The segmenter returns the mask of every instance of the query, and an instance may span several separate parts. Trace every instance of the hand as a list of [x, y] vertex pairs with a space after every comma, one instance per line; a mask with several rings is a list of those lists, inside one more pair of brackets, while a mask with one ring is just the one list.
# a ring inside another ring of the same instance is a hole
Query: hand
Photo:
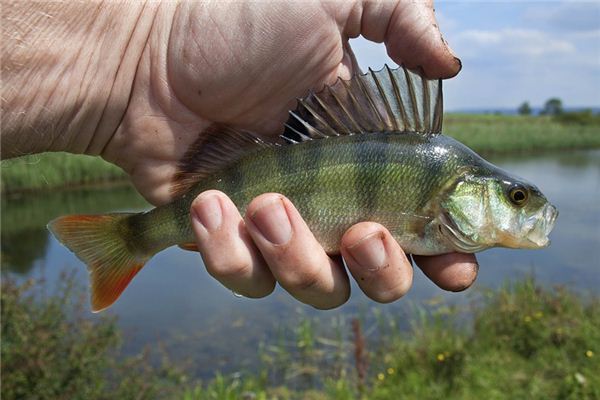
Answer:
[[[47, 150], [95, 153], [127, 170], [138, 190], [155, 205], [167, 202], [177, 164], [191, 143], [215, 122], [273, 135], [279, 133], [295, 98], [333, 82], [340, 76], [347, 79], [354, 73], [353, 56], [346, 39], [362, 35], [374, 41], [384, 42], [392, 59], [411, 68], [420, 67], [428, 77], [448, 78], [458, 73], [460, 65], [442, 39], [433, 16], [432, 2], [317, 2], [185, 2], [81, 3], [39, 4], [42, 20], [19, 2], [11, 3], [3, 20], [3, 73], [7, 89], [3, 96], [2, 157]], [[210, 274], [235, 291], [256, 298], [270, 293], [276, 280], [299, 300], [324, 309], [344, 303], [349, 293], [348, 276], [339, 261], [326, 256], [289, 200], [273, 193], [260, 196], [250, 204], [245, 222], [225, 195], [211, 191], [201, 195], [193, 206], [194, 229]], [[341, 250], [349, 269], [365, 293], [377, 301], [391, 301], [403, 295], [411, 286], [412, 269], [405, 255], [383, 226], [364, 222], [349, 229], [344, 236]], [[414, 257], [425, 273], [443, 289], [460, 290], [469, 286], [476, 277], [477, 265], [472, 255], [453, 254], [434, 257]], [[289, 228], [287, 241], [274, 243], [261, 233], [273, 227]], [[215, 209], [222, 212], [219, 227], [212, 230], [198, 222], [203, 214], [214, 214]], [[57, 25], [41, 29], [39, 24]]]
[[[158, 44], [143, 57], [133, 95], [123, 123], [105, 153], [130, 171], [137, 187], [154, 202], [166, 202], [176, 163], [198, 134], [216, 122], [256, 131], [278, 134], [296, 97], [305, 95], [309, 89], [332, 83], [340, 76], [348, 80], [353, 73], [353, 56], [346, 39], [361, 34], [374, 41], [385, 41], [390, 57], [412, 68], [421, 67], [429, 77], [450, 77], [459, 72], [460, 64], [445, 45], [435, 23], [431, 3], [386, 3], [378, 7], [358, 2], [336, 3], [288, 3], [220, 4], [207, 7], [185, 2], [175, 11], [167, 47], [160, 52], [161, 35], [151, 36]], [[279, 194], [265, 194], [253, 200], [244, 219], [224, 193], [210, 191], [200, 195], [192, 207], [193, 225], [204, 261], [210, 274], [233, 291], [249, 297], [261, 297], [271, 293], [275, 280], [300, 301], [322, 309], [344, 304], [349, 295], [349, 279], [339, 259], [329, 257], [316, 240], [291, 202]], [[407, 257], [384, 226], [365, 222], [350, 228], [343, 237], [341, 252], [351, 273], [365, 293], [375, 301], [390, 302], [404, 295], [412, 285], [412, 268]], [[473, 255], [450, 254], [436, 257], [414, 257], [425, 273], [443, 289], [458, 291], [469, 287], [477, 275], [477, 265]], [[157, 60], [166, 60], [167, 70], [162, 70], [153, 63]], [[202, 224], [201, 220], [212, 217], [220, 223]], [[282, 235], [276, 241], [270, 234]]]

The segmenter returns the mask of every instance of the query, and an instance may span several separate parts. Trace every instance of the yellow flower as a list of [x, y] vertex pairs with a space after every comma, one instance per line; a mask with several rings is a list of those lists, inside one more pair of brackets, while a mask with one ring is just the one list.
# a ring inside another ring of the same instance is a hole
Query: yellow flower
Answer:
[[385, 375], [382, 373], [378, 373], [377, 378], [379, 381], [383, 381], [385, 379]]
[[445, 355], [443, 353], [439, 353], [436, 358], [438, 360], [436, 361], [443, 362], [445, 359]]
[[531, 322], [532, 318], [530, 317], [532, 316], [526, 315], [523, 319], [525, 323]]
[[589, 350], [588, 349], [585, 353], [585, 355], [589, 358], [593, 357], [594, 355], [593, 351]]
[[534, 315], [536, 319], [539, 319], [543, 317], [543, 312], [539, 311], [534, 314]]
[[390, 368], [387, 369], [387, 373], [391, 375], [395, 373], [395, 369], [390, 367]]

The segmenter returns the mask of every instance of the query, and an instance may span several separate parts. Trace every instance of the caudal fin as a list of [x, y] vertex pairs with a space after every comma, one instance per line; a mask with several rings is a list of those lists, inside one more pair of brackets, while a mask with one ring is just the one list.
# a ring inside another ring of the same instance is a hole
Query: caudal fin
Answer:
[[132, 252], [126, 224], [123, 224], [124, 220], [134, 214], [127, 213], [115, 213], [100, 215], [72, 215], [60, 217], [50, 222], [48, 228], [58, 240], [77, 255], [80, 260], [87, 264], [90, 277], [92, 312], [98, 312], [107, 308], [115, 302], [133, 278], [144, 265], [151, 255], [142, 255]]

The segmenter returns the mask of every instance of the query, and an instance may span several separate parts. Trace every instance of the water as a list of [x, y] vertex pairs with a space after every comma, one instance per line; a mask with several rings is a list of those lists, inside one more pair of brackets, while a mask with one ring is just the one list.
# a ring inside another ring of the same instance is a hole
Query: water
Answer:
[[[582, 292], [600, 294], [600, 162], [600, 150], [593, 150], [530, 156], [490, 157], [491, 161], [536, 183], [561, 212], [553, 233], [551, 247], [541, 250], [518, 250], [494, 249], [478, 255], [481, 267], [475, 290], [459, 293], [444, 293], [416, 270], [414, 287], [404, 299], [389, 305], [377, 305], [369, 300], [354, 286], [351, 301], [336, 310], [318, 311], [298, 303], [279, 287], [271, 296], [257, 300], [241, 298], [218, 284], [203, 270], [200, 255], [175, 248], [168, 249], [153, 258], [108, 313], [116, 315], [126, 335], [125, 352], [136, 352], [145, 346], [152, 346], [159, 342], [165, 345], [172, 358], [192, 357], [198, 376], [209, 376], [217, 369], [229, 371], [250, 367], [256, 358], [258, 343], [273, 341], [286, 327], [293, 328], [300, 317], [309, 316], [327, 321], [337, 320], [359, 315], [367, 318], [379, 313], [411, 316], [411, 304], [419, 304], [436, 296], [450, 302], [467, 302], [480, 287], [496, 287], [509, 280], [517, 280], [532, 274], [544, 285], [565, 285]], [[77, 281], [87, 285], [87, 274], [83, 265], [45, 231], [45, 224], [51, 219], [62, 214], [144, 209], [148, 205], [131, 189], [127, 187], [92, 191], [55, 192], [2, 201], [2, 271], [17, 279], [44, 278], [50, 291], [65, 269], [74, 270]]]

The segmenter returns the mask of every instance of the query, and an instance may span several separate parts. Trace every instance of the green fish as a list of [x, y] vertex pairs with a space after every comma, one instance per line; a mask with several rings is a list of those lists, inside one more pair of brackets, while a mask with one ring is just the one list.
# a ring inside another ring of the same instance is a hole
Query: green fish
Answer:
[[294, 203], [318, 240], [329, 254], [339, 253], [340, 239], [349, 226], [361, 221], [374, 221], [385, 225], [406, 252], [418, 255], [432, 255], [454, 252], [474, 253], [491, 247], [540, 248], [549, 245], [548, 237], [558, 213], [536, 186], [491, 164], [462, 144], [442, 134], [442, 86], [440, 80], [429, 80], [404, 68], [392, 70], [386, 67], [380, 71], [355, 76], [349, 81], [339, 80], [333, 85], [299, 100], [297, 109], [291, 112], [283, 134], [276, 142], [267, 142], [251, 133], [217, 125], [191, 147], [182, 161], [174, 185], [174, 201], [146, 212], [63, 216], [47, 225], [54, 235], [86, 264], [90, 273], [92, 311], [99, 312], [114, 303], [136, 274], [155, 253], [174, 245], [184, 245], [195, 242], [189, 215], [191, 203], [198, 194], [211, 188], [225, 192], [238, 207], [242, 215], [252, 198], [266, 192], [283, 193]]

